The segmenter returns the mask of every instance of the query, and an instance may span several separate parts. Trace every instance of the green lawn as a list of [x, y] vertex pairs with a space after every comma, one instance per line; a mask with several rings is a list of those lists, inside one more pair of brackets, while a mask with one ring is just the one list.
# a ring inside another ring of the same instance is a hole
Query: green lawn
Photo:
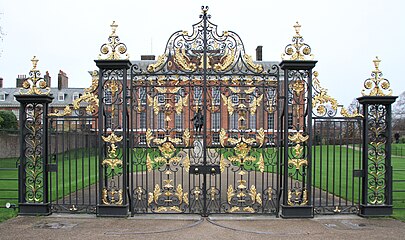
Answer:
[[7, 158], [5, 159], [0, 159], [0, 187], [1, 191], [0, 192], [0, 222], [15, 216], [17, 215], [17, 210], [9, 209], [4, 208], [6, 203], [9, 202], [14, 204], [18, 204], [18, 179], [17, 181], [18, 176], [18, 172], [16, 167], [16, 163], [17, 159], [15, 158]]
[[50, 201], [60, 200], [64, 198], [63, 197], [68, 195], [73, 192], [76, 192], [89, 186], [95, 183], [99, 179], [97, 178], [98, 172], [98, 161], [96, 149], [78, 149], [80, 150], [62, 153], [58, 154], [57, 161], [58, 171], [49, 173], [50, 179], [50, 186], [49, 186], [52, 190], [51, 198]]
[[315, 146], [313, 153], [312, 170], [312, 179], [316, 187], [325, 191], [341, 197], [353, 203], [359, 203], [359, 198], [360, 182], [359, 178], [353, 176], [353, 170], [361, 169], [360, 163], [361, 161], [361, 156], [359, 151], [352, 149], [355, 147], [335, 145], [325, 145], [323, 146]]
[[405, 155], [405, 145], [404, 143], [400, 143], [398, 144], [392, 144], [392, 155], [399, 156], [400, 156], [404, 157]]
[[[327, 145], [323, 146], [316, 146], [313, 155], [313, 180], [316, 187], [328, 192], [332, 192], [351, 202], [359, 202], [359, 187], [360, 179], [353, 176], [353, 169], [360, 169], [360, 164], [358, 160], [360, 157], [360, 151], [352, 149], [353, 147]], [[95, 150], [81, 150], [58, 154], [58, 174], [54, 173], [50, 173], [52, 189], [52, 201], [59, 200], [73, 192], [84, 188], [95, 183], [98, 177], [96, 151]], [[396, 208], [394, 212], [394, 217], [405, 221], [405, 159], [404, 157], [392, 157], [393, 173], [393, 191], [394, 207]], [[17, 170], [15, 169], [16, 159], [0, 159], [0, 168], [10, 168], [10, 170], [0, 170], [1, 178], [13, 179], [17, 179]], [[4, 180], [0, 182], [0, 189], [10, 189], [13, 191], [0, 191], [0, 198], [17, 198], [18, 194], [15, 190], [17, 189], [17, 180]], [[137, 162], [133, 164], [133, 171], [145, 171], [145, 164], [144, 160], [145, 150], [135, 149], [132, 157], [136, 156], [139, 158]], [[0, 208], [0, 222], [16, 215], [17, 212], [11, 209]], [[265, 161], [265, 171], [271, 172], [273, 168], [273, 164]], [[0, 205], [4, 206], [6, 202], [16, 203], [17, 200], [0, 199]], [[275, 153], [273, 148], [265, 153], [272, 158], [273, 158]], [[221, 153], [225, 155], [234, 155], [227, 149], [222, 149]], [[151, 158], [156, 157], [151, 154]], [[394, 192], [402, 190], [403, 192]], [[320, 160], [322, 156], [322, 163]]]

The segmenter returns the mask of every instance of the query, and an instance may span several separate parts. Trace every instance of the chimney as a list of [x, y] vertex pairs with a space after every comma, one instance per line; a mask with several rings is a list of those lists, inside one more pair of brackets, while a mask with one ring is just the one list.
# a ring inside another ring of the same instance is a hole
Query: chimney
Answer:
[[155, 60], [155, 55], [141, 55], [141, 60]]
[[263, 46], [257, 46], [256, 51], [256, 61], [262, 61], [262, 50]]
[[64, 89], [68, 88], [68, 78], [66, 74], [66, 73], [61, 70], [60, 69], [58, 76], [58, 90]]
[[22, 87], [22, 83], [25, 81], [26, 77], [26, 75], [18, 75], [16, 81], [16, 88], [20, 88]]
[[51, 87], [51, 77], [48, 71], [47, 70], [45, 76], [44, 74], [44, 79], [47, 84], [48, 87]]
[[3, 88], [3, 79], [4, 78], [0, 77], [0, 88]]

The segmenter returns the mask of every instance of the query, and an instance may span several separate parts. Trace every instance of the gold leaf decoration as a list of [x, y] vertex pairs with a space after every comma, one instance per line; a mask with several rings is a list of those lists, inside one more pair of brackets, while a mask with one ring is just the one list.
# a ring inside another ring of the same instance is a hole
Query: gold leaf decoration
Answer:
[[230, 49], [225, 50], [227, 51], [221, 58], [219, 62], [214, 65], [214, 69], [217, 71], [224, 71], [228, 69], [234, 61], [235, 57], [235, 49], [229, 50]]
[[[374, 65], [376, 69], [372, 71], [371, 78], [366, 79], [364, 83], [365, 89], [362, 90], [362, 95], [365, 96], [391, 96], [392, 94], [392, 89], [390, 89], [390, 82], [386, 79], [381, 76], [383, 76], [382, 72], [379, 68], [379, 65], [381, 61], [377, 56], [375, 60], [373, 60]], [[368, 91], [369, 90], [368, 94], [366, 91]]]
[[236, 94], [240, 93], [241, 90], [239, 88], [233, 87], [229, 87], [229, 89], [230, 89], [232, 93], [236, 93]]
[[111, 167], [112, 170], [116, 169], [115, 168], [115, 167], [122, 166], [122, 160], [118, 159], [104, 159], [102, 163], [102, 165], [106, 165], [110, 167]]
[[304, 136], [299, 132], [298, 132], [293, 135], [289, 135], [288, 138], [291, 141], [298, 144], [301, 143], [306, 142], [308, 140], [309, 136], [310, 135]]
[[188, 156], [186, 157], [185, 158], [183, 162], [183, 165], [186, 172], [189, 172], [190, 166], [190, 160]]
[[150, 157], [149, 152], [147, 155], [147, 159], [146, 164], [148, 173], [149, 172], [151, 172], [153, 168], [153, 162], [151, 158]]
[[178, 47], [177, 49], [176, 47], [174, 57], [174, 62], [182, 69], [188, 71], [195, 71], [197, 67], [196, 68], [196, 64], [192, 62], [186, 54], [185, 52], [185, 48], [181, 48], [181, 51]]
[[252, 57], [250, 55], [244, 54], [243, 57], [245, 61], [248, 65], [253, 71], [258, 72], [258, 73], [263, 71], [263, 66], [260, 64], [255, 64], [253, 61]]
[[191, 135], [190, 137], [190, 132], [188, 128], [186, 129], [185, 130], [183, 134], [184, 145], [187, 147], [189, 146], [189, 142]]
[[258, 132], [257, 131], [258, 135], [256, 137], [258, 143], [260, 144], [259, 147], [262, 147], [264, 143], [265, 137], [265, 133], [263, 128], [260, 128]]
[[226, 131], [225, 129], [221, 128], [220, 135], [219, 134], [220, 139], [220, 143], [223, 148], [225, 145], [225, 141], [227, 140], [227, 136]]
[[156, 63], [148, 65], [147, 70], [147, 71], [152, 73], [157, 71], [165, 62], [167, 58], [168, 57], [164, 54], [159, 56], [158, 57]]
[[123, 138], [123, 136], [118, 136], [114, 134], [116, 133], [112, 132], [111, 134], [106, 137], [104, 136], [102, 136], [103, 141], [106, 142], [113, 144], [119, 142], [121, 142]]
[[256, 87], [251, 87], [249, 88], [244, 91], [246, 94], [250, 94], [254, 92], [256, 89]]
[[146, 139], [148, 147], [150, 147], [150, 142], [152, 141], [153, 137], [153, 136], [152, 132], [150, 128], [148, 128], [146, 132]]
[[156, 89], [158, 93], [165, 94], [167, 91], [168, 90], [164, 87], [157, 87], [154, 89]]
[[227, 195], [227, 200], [230, 205], [231, 203], [231, 201], [234, 195], [235, 195], [233, 186], [231, 185], [228, 186]]
[[64, 108], [63, 112], [61, 112], [57, 109], [55, 109], [53, 113], [48, 114], [48, 116], [57, 116], [55, 117], [70, 116], [72, 113], [72, 111], [69, 105], [68, 105]]
[[347, 109], [343, 107], [342, 106], [341, 112], [340, 112], [342, 116], [350, 118], [359, 117], [363, 117], [363, 115], [357, 112], [359, 111], [355, 110], [353, 113], [349, 113]]
[[298, 170], [302, 167], [300, 166], [306, 166], [308, 163], [306, 159], [289, 159], [288, 161], [288, 165], [294, 166], [296, 170]]
[[263, 155], [261, 152], [260, 155], [259, 160], [257, 164], [259, 169], [259, 171], [263, 173], [265, 168], [264, 160]]

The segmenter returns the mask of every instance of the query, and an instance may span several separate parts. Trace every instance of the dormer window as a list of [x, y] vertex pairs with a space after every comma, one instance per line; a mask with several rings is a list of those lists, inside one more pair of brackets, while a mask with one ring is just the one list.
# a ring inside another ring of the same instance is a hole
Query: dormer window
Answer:
[[58, 101], [64, 101], [65, 99], [64, 93], [62, 92], [63, 93], [58, 93]]
[[74, 92], [72, 96], [72, 101], [74, 101], [80, 97], [78, 92]]
[[3, 91], [1, 94], [0, 92], [0, 101], [5, 101], [6, 95]]

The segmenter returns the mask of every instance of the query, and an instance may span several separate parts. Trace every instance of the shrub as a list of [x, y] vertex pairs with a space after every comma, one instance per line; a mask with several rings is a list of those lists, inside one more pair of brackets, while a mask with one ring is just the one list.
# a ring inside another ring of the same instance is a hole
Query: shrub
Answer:
[[18, 128], [18, 124], [17, 119], [13, 112], [9, 111], [2, 110], [1, 112], [0, 110], [0, 117], [3, 121], [0, 120], [0, 129], [5, 130], [17, 130]]

